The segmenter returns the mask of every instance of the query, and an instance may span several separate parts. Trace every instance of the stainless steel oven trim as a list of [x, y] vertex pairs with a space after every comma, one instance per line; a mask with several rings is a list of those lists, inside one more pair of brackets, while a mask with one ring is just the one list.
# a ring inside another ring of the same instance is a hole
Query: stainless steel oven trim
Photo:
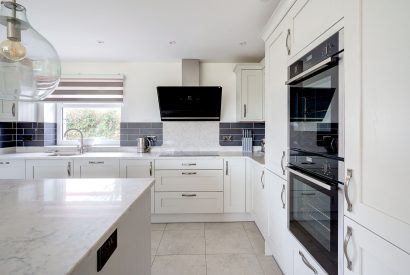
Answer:
[[286, 85], [290, 85], [294, 84], [300, 80], [330, 65], [332, 65], [338, 62], [338, 57], [334, 56], [330, 56], [332, 57], [329, 57], [317, 64], [307, 70], [292, 78], [285, 82]]
[[302, 173], [291, 168], [288, 168], [288, 171], [293, 174], [305, 179], [327, 190], [332, 190], [332, 187], [329, 185], [322, 182], [318, 180], [308, 176]]

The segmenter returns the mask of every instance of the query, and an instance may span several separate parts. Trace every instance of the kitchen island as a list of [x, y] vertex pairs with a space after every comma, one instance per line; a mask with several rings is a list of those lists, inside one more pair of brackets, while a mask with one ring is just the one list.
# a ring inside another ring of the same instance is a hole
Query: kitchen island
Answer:
[[154, 179], [71, 179], [63, 180], [50, 179], [48, 180], [0, 180], [0, 274], [97, 274], [97, 269], [101, 269], [98, 274], [150, 274], [150, 189]]

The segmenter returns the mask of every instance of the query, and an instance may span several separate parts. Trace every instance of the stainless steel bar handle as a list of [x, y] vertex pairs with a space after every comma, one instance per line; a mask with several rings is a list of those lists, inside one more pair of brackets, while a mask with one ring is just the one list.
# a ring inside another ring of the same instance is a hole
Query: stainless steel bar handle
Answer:
[[195, 175], [198, 173], [196, 172], [182, 172], [182, 175]]
[[352, 262], [348, 255], [347, 248], [349, 242], [352, 236], [352, 228], [349, 226], [347, 226], [347, 230], [343, 245], [343, 249], [347, 264], [347, 268], [352, 271]]
[[282, 207], [284, 210], [286, 205], [283, 199], [283, 197], [285, 190], [285, 186], [283, 183], [281, 194]]
[[291, 53], [291, 49], [289, 45], [289, 38], [291, 34], [290, 28], [289, 30], [288, 28], [286, 39], [286, 44], [287, 54], [290, 55]]
[[89, 164], [104, 164], [104, 161], [89, 161]]
[[263, 170], [261, 174], [261, 178], [260, 178], [262, 189], [266, 188], [265, 187], [264, 181], [264, 177], [265, 171]]
[[149, 175], [152, 176], [153, 168], [153, 164], [151, 160], [150, 164]]
[[347, 211], [352, 212], [352, 203], [349, 197], [349, 188], [352, 176], [352, 169], [347, 169], [346, 180], [345, 179], [344, 193], [345, 199], [347, 203]]
[[182, 197], [196, 197], [196, 194], [182, 194]]
[[228, 175], [229, 169], [229, 163], [227, 160], [226, 163], [225, 168], [226, 172], [225, 170], [226, 175]]
[[302, 260], [307, 267], [312, 270], [314, 274], [318, 274], [318, 272], [308, 261], [304, 255], [300, 250], [299, 252], [300, 257], [301, 255]]
[[68, 177], [71, 177], [71, 162], [68, 162], [67, 169], [67, 173]]
[[16, 103], [13, 103], [12, 106], [12, 116], [15, 117], [16, 115]]
[[281, 162], [281, 166], [283, 175], [285, 175], [286, 171], [284, 166], [284, 162], [286, 154], [284, 150], [282, 155]]
[[182, 163], [182, 166], [196, 166], [196, 163]]
[[247, 108], [245, 103], [244, 105], [244, 115], [245, 119], [247, 115]]

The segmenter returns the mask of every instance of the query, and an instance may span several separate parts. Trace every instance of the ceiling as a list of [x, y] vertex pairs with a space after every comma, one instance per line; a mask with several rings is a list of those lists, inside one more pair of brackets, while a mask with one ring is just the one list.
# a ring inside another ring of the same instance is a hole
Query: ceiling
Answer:
[[[264, 56], [264, 46], [261, 36], [261, 32], [280, 0], [110, 0], [72, 0], [68, 1], [60, 0], [22, 0], [17, 2], [27, 7], [27, 14], [32, 26], [50, 41], [56, 48], [62, 60], [67, 61], [174, 61], [187, 58], [199, 59], [214, 62], [235, 62], [258, 61]], [[175, 41], [174, 45], [169, 43]]]

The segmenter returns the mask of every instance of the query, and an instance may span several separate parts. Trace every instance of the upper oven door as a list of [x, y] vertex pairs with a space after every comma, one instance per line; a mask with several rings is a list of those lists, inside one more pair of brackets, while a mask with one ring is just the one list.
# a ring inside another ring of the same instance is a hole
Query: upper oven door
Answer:
[[338, 146], [339, 142], [338, 138], [339, 130], [339, 79], [338, 62], [334, 63], [316, 72], [309, 77], [305, 78], [299, 82], [289, 84], [289, 148], [292, 150], [299, 150], [332, 156], [338, 156]]

